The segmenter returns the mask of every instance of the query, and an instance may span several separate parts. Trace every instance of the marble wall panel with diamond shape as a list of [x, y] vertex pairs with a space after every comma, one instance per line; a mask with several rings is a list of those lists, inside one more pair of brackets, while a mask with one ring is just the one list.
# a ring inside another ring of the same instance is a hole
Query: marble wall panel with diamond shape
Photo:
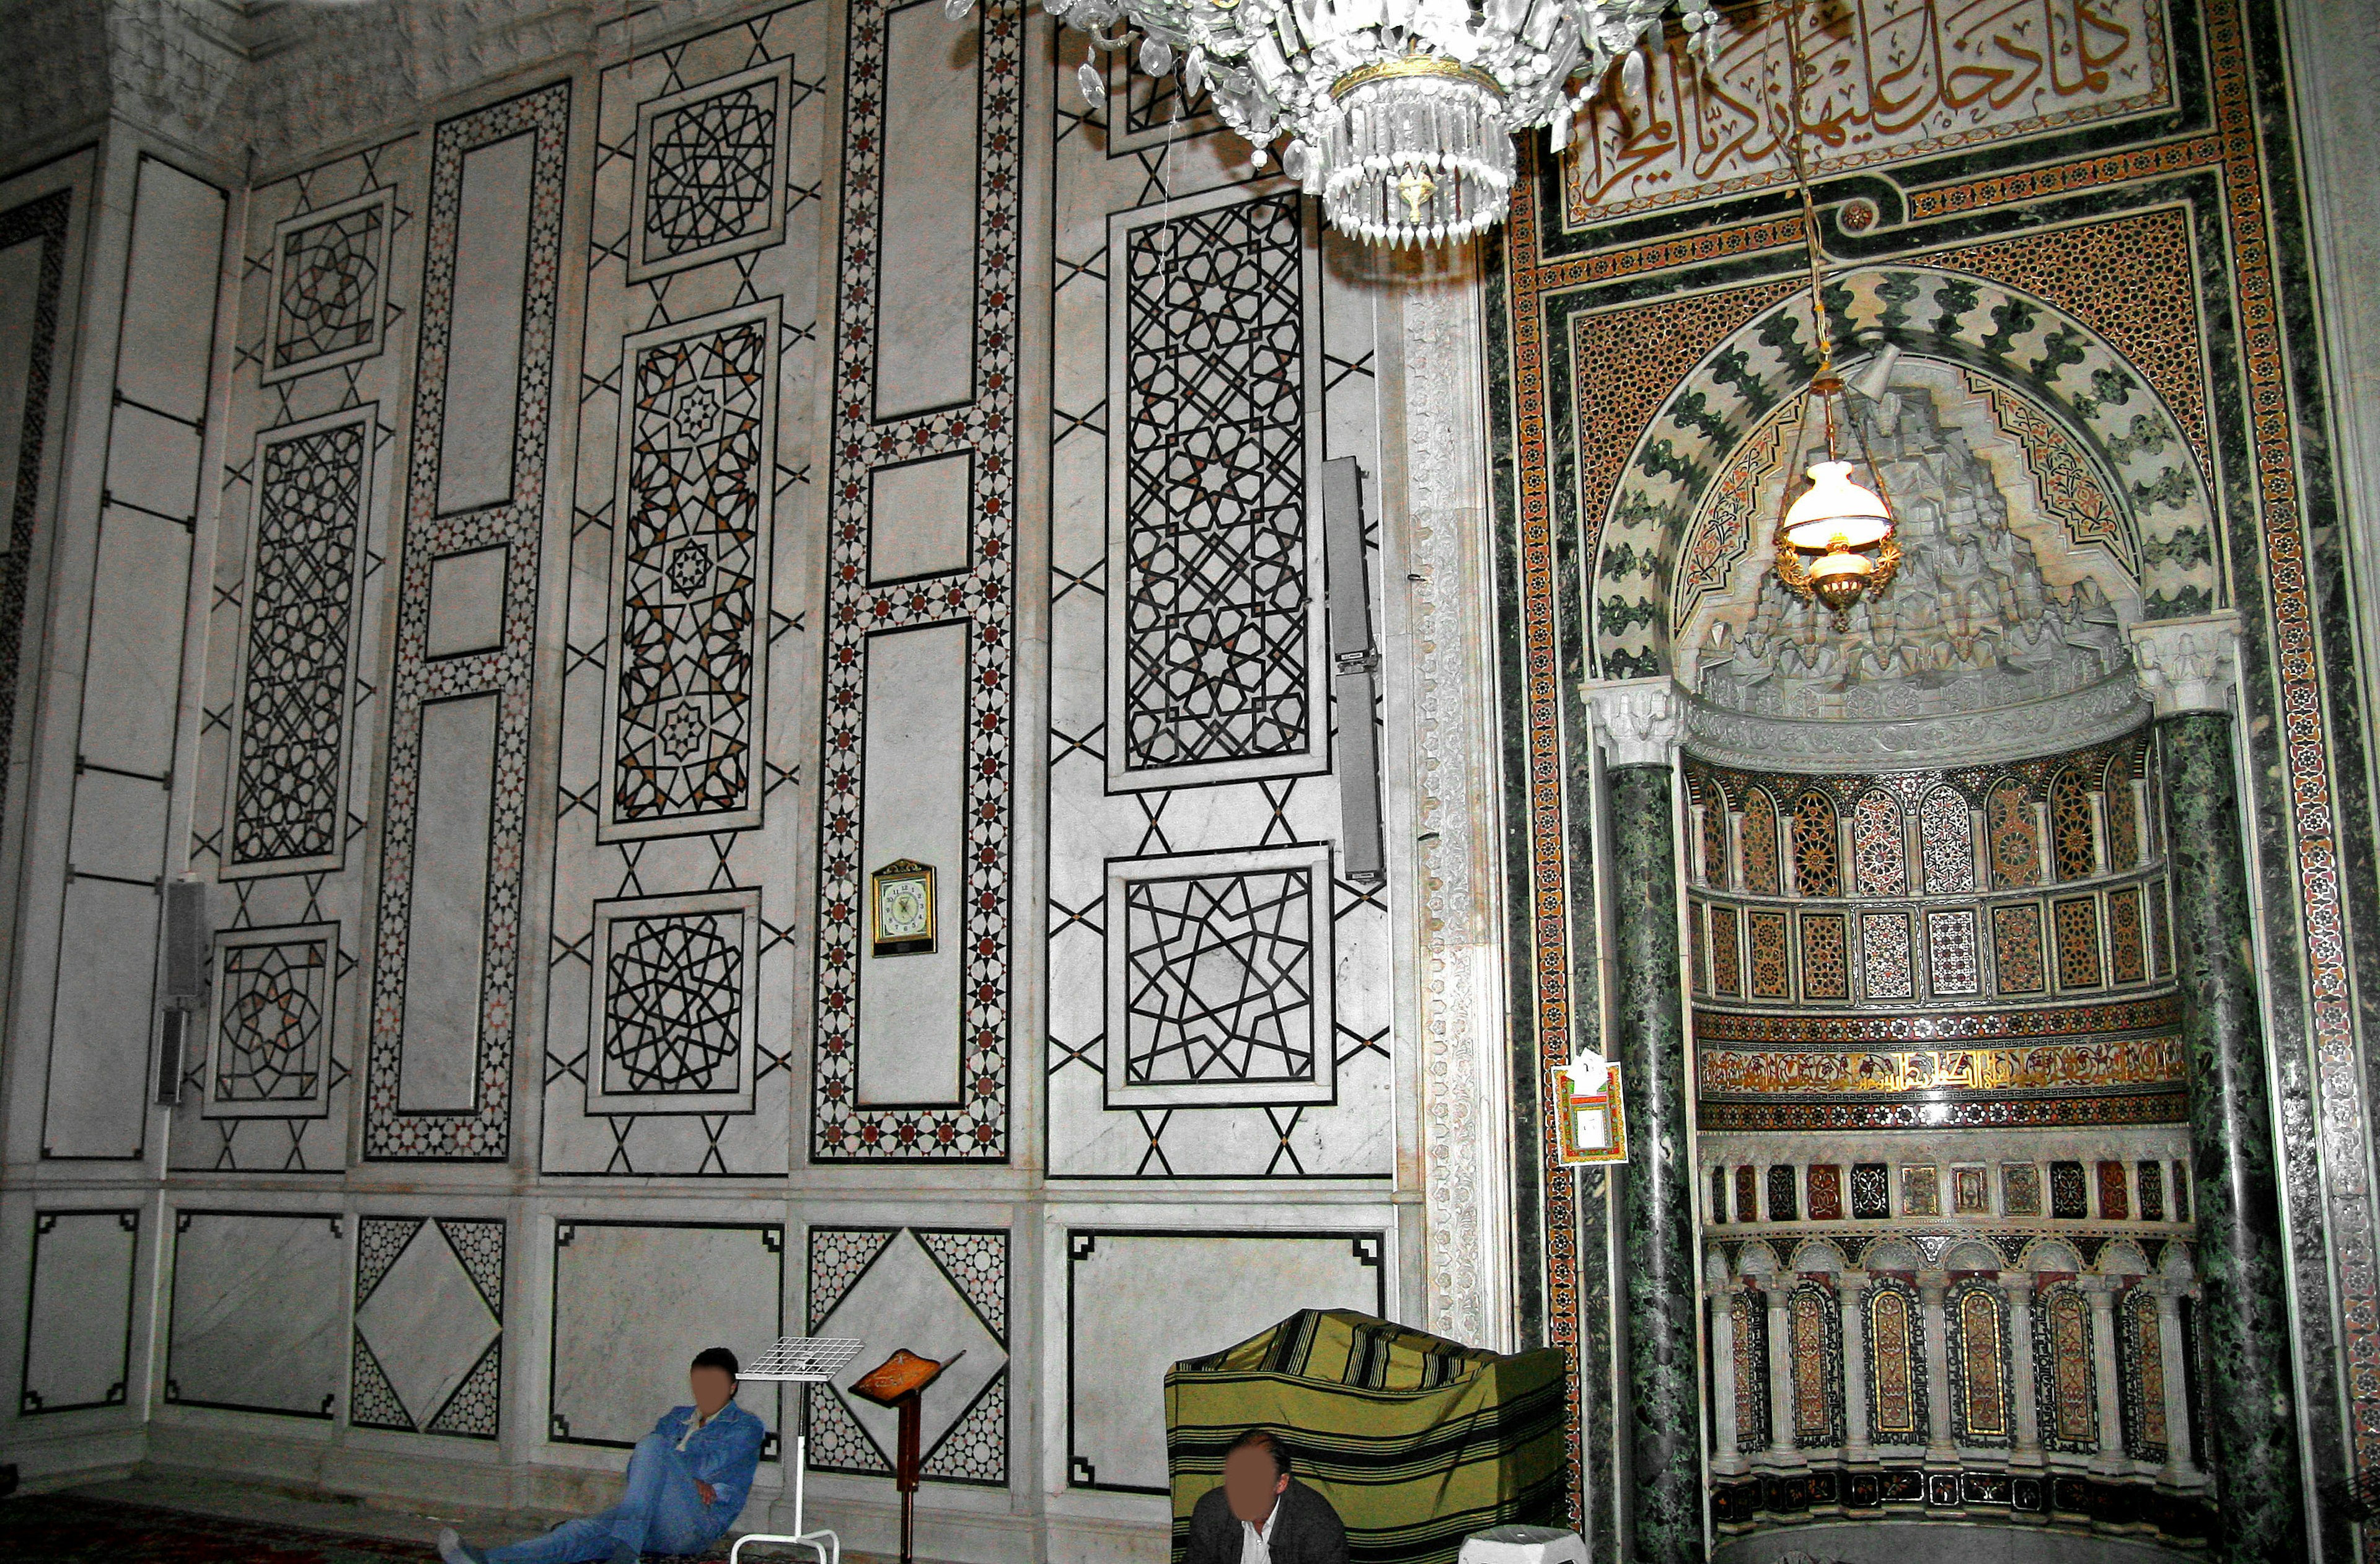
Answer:
[[500, 1432], [506, 1227], [500, 1218], [358, 1218], [348, 1421], [361, 1426], [492, 1439]]
[[851, 1392], [850, 1386], [900, 1345], [941, 1362], [965, 1353], [938, 1379], [922, 1404], [922, 1473], [930, 1481], [1005, 1487], [1008, 1479], [1009, 1316], [1009, 1235], [1006, 1231], [815, 1227], [808, 1233], [807, 1284], [808, 1334], [865, 1340], [869, 1347], [828, 1383], [808, 1392], [809, 1461], [816, 1470], [886, 1474], [897, 1451], [897, 1415]]

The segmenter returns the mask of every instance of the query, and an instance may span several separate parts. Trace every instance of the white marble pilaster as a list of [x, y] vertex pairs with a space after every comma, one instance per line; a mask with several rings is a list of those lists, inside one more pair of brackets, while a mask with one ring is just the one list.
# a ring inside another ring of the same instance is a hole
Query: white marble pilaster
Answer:
[[1843, 1455], [1847, 1462], [1861, 1463], [1876, 1459], [1869, 1442], [1868, 1373], [1861, 1306], [1866, 1279], [1864, 1274], [1845, 1271], [1836, 1276], [1842, 1348], [1845, 1430]]
[[2170, 1488], [2198, 1488], [2207, 1481], [2196, 1465], [2190, 1422], [2184, 1366], [2186, 1350], [2179, 1309], [2180, 1291], [2172, 1285], [2160, 1285], [2156, 1296], [2162, 1385], [2143, 1389], [2162, 1392], [2165, 1408], [2167, 1461], [2158, 1480]]
[[2010, 1376], [2013, 1423], [2012, 1464], [2038, 1467], [2045, 1463], [2040, 1443], [2031, 1322], [2034, 1277], [2029, 1271], [2002, 1272], [2000, 1281], [2010, 1307]]
[[1403, 882], [1402, 903], [1416, 908], [1413, 931], [1398, 941], [1402, 992], [1417, 997], [1422, 1041], [1420, 1107], [1425, 1219], [1427, 1315], [1431, 1331], [1506, 1351], [1513, 1349], [1515, 1267], [1503, 948], [1489, 508], [1486, 469], [1484, 297], [1473, 251], [1463, 249], [1459, 264], [1438, 275], [1400, 280], [1402, 370], [1390, 394], [1402, 394], [1402, 442], [1383, 442], [1390, 495], [1402, 468], [1403, 559], [1405, 613], [1390, 612], [1387, 664], [1391, 819], [1403, 794], [1408, 829], [1390, 843], [1390, 874]]
[[1712, 1473], [1718, 1475], [1736, 1475], [1747, 1469], [1740, 1449], [1736, 1348], [1732, 1305], [1739, 1293], [1738, 1285], [1731, 1282], [1711, 1295], [1710, 1370], [1714, 1382], [1724, 1387], [1714, 1397], [1716, 1449], [1709, 1463]]
[[2115, 1289], [2111, 1279], [2088, 1276], [2078, 1280], [2091, 1307], [2093, 1351], [2096, 1408], [2097, 1450], [2089, 1466], [2095, 1473], [2119, 1473], [2129, 1469], [2123, 1445], [2119, 1377], [2120, 1371], [2113, 1314]]
[[1765, 1295], [1767, 1317], [1767, 1352], [1769, 1374], [1770, 1433], [1768, 1458], [1772, 1464], [1797, 1464], [1800, 1459], [1794, 1448], [1794, 1398], [1793, 1369], [1785, 1278], [1773, 1278]]
[[1957, 1453], [1951, 1432], [1945, 1303], [1947, 1279], [1941, 1272], [1925, 1272], [1917, 1279], [1924, 1327], [1929, 1442], [1926, 1456], [1928, 1463], [1956, 1464]]

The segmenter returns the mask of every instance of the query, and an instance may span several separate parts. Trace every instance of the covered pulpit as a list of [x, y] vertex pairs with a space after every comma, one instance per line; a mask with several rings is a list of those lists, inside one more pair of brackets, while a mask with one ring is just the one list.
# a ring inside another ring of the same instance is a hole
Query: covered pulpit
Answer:
[[1220, 1484], [1228, 1447], [1243, 1433], [1257, 1426], [1277, 1434], [1293, 1454], [1293, 1475], [1330, 1501], [1345, 1526], [1352, 1564], [1452, 1564], [1466, 1535], [1503, 1522], [1551, 1522], [1561, 1516], [1567, 1475], [1564, 1443], [1565, 1356], [1559, 1348], [1510, 1355], [1473, 1348], [1350, 1310], [1305, 1310], [1236, 1346], [1175, 1364], [1164, 1379], [1174, 1560], [1184, 1558], [1193, 1509], [1202, 1496]]

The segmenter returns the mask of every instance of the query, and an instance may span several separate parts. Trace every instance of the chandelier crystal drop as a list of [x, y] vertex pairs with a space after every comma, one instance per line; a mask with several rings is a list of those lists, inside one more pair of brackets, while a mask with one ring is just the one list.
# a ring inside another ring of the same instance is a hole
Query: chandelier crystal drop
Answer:
[[[1713, 0], [1043, 0], [1046, 10], [1107, 50], [1129, 47], [1138, 35], [1140, 68], [1153, 77], [1178, 71], [1184, 97], [1208, 88], [1218, 116], [1254, 145], [1253, 164], [1267, 166], [1272, 144], [1286, 135], [1281, 167], [1320, 199], [1333, 226], [1367, 243], [1399, 246], [1459, 242], [1483, 232], [1504, 215], [1514, 176], [1514, 134], [1550, 126], [1557, 152], [1566, 144], [1577, 107], [1618, 61], [1630, 95], [1643, 92], [1645, 45], [1659, 46], [1663, 15], [1676, 6], [1680, 23], [1711, 59], [1719, 44]], [[1095, 110], [1106, 102], [1104, 75], [1089, 63], [1079, 71], [1083, 95]], [[953, 19], [965, 16], [975, 0], [944, 0]]]

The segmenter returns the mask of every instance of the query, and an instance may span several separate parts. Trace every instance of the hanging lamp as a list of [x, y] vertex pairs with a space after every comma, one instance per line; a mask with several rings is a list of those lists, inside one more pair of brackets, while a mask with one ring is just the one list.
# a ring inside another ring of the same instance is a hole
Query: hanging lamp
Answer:
[[[1803, 393], [1803, 430], [1808, 429], [1809, 403], [1815, 402], [1823, 422], [1826, 458], [1808, 467], [1809, 486], [1784, 505], [1775, 535], [1775, 571], [1781, 584], [1799, 596], [1824, 603], [1838, 632], [1848, 630], [1850, 610], [1864, 598], [1887, 589], [1901, 560], [1894, 515], [1885, 496], [1882, 475], [1873, 461], [1832, 358], [1832, 333], [1823, 295], [1816, 217], [1798, 146], [1789, 147], [1803, 212], [1813, 317], [1820, 363]], [[1859, 446], [1860, 460], [1875, 487], [1854, 481], [1855, 463], [1845, 459], [1839, 443], [1839, 416]]]

